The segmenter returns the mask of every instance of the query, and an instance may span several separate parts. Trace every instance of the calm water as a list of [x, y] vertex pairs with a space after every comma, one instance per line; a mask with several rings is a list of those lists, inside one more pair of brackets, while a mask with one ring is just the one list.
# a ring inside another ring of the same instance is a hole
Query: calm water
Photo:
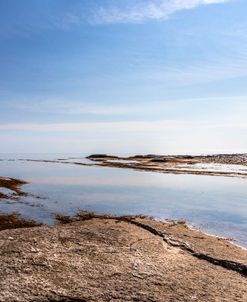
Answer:
[[39, 221], [50, 223], [54, 222], [54, 213], [70, 215], [82, 210], [93, 211], [100, 213], [123, 214], [144, 214], [153, 216], [159, 219], [185, 219], [192, 225], [204, 231], [217, 235], [235, 238], [238, 244], [247, 247], [247, 179], [222, 177], [187, 175], [170, 175], [148, 172], [144, 172], [112, 168], [78, 166], [71, 164], [66, 164], [31, 162], [23, 161], [18, 159], [62, 159], [70, 157], [69, 161], [88, 162], [77, 154], [70, 155], [66, 154], [61, 155], [34, 155], [30, 154], [20, 155], [0, 155], [0, 176], [19, 178], [30, 182], [22, 188], [28, 192], [43, 198], [23, 197], [18, 201], [4, 200], [0, 201], [0, 211], [5, 213], [18, 212], [27, 218], [33, 218]]

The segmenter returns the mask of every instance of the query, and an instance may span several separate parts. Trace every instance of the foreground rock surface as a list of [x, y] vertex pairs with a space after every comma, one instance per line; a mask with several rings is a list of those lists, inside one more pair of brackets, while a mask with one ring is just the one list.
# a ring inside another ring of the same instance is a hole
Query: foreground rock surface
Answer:
[[45, 226], [12, 230], [0, 231], [0, 301], [132, 301], [247, 301], [247, 279], [245, 269], [237, 271], [231, 268], [223, 268], [220, 263], [214, 264], [196, 257], [197, 254], [204, 254], [216, 259], [242, 264], [247, 263], [247, 252], [230, 244], [225, 240], [216, 238], [188, 229], [184, 224], [171, 222], [163, 223], [146, 218], [137, 218], [125, 219], [109, 217], [90, 217], [92, 218], [67, 224], [54, 226]]

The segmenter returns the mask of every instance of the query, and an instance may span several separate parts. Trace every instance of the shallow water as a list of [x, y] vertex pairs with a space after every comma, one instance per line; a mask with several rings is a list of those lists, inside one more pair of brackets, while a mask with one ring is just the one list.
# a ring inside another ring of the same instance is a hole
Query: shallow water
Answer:
[[45, 154], [39, 155], [27, 154], [5, 155], [0, 153], [0, 176], [18, 178], [30, 182], [22, 188], [23, 190], [41, 198], [35, 198], [34, 196], [22, 197], [18, 200], [1, 200], [0, 205], [0, 211], [6, 213], [19, 212], [26, 218], [32, 218], [47, 223], [54, 223], [54, 213], [71, 215], [80, 210], [94, 211], [99, 213], [122, 214], [141, 214], [150, 215], [160, 219], [184, 219], [197, 228], [212, 234], [234, 238], [238, 244], [247, 247], [247, 179], [213, 176], [177, 175], [93, 166], [89, 167], [70, 164], [26, 161], [22, 159], [36, 159], [54, 160], [70, 158], [69, 162], [74, 162], [88, 163], [88, 160], [77, 154]]

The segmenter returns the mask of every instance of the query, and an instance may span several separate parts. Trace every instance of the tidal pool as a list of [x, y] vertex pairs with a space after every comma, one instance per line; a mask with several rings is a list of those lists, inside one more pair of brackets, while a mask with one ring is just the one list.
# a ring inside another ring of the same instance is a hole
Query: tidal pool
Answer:
[[[247, 247], [247, 179], [216, 176], [186, 175], [177, 175], [93, 166], [74, 165], [73, 161], [86, 164], [90, 163], [83, 155], [77, 154], [14, 154], [8, 155], [0, 154], [0, 176], [16, 178], [29, 182], [22, 187], [24, 191], [30, 193], [30, 196], [23, 196], [17, 200], [5, 199], [0, 201], [0, 212], [5, 213], [19, 212], [24, 218], [31, 218], [43, 223], [54, 223], [54, 215], [58, 213], [66, 215], [72, 215], [81, 210], [120, 215], [127, 214], [140, 214], [149, 215], [159, 219], [184, 219], [191, 225], [206, 232], [216, 235], [235, 238], [237, 244]], [[33, 161], [26, 161], [26, 159], [39, 160], [58, 160], [57, 163]], [[59, 164], [59, 160], [68, 162]]]

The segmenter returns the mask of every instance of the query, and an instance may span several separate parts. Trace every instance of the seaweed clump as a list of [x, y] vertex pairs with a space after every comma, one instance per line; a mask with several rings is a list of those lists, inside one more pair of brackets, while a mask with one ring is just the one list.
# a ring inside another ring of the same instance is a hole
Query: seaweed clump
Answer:
[[42, 224], [36, 222], [32, 220], [26, 220], [20, 217], [20, 215], [16, 213], [12, 213], [14, 214], [0, 214], [0, 231], [7, 229], [25, 228], [39, 226]]
[[[21, 190], [21, 186], [22, 186], [27, 183], [21, 180], [10, 178], [6, 178], [0, 177], [0, 188], [4, 188], [6, 189], [11, 190], [18, 196], [22, 196], [27, 195], [26, 193]], [[9, 197], [5, 194], [0, 192], [0, 198], [4, 198]]]

